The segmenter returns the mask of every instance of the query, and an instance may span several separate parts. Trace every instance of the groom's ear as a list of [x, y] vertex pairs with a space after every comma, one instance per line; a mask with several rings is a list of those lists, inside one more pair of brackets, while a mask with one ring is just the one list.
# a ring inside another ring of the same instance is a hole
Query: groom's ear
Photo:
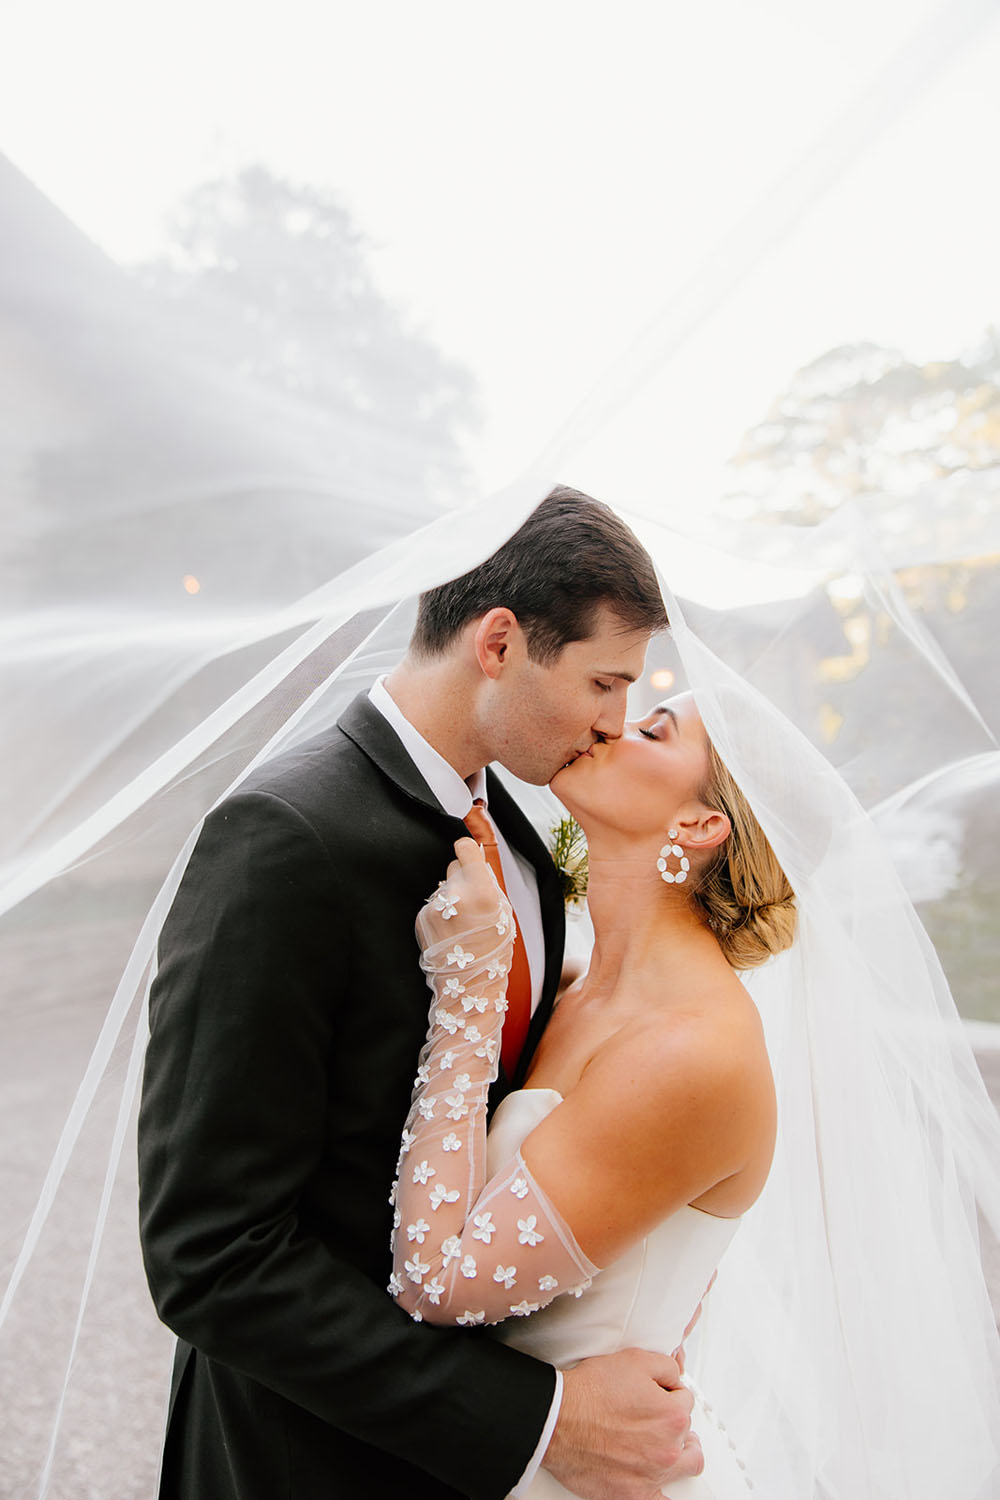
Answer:
[[475, 627], [473, 642], [476, 659], [484, 675], [495, 680], [508, 664], [519, 642], [521, 633], [516, 617], [511, 610], [505, 607], [496, 607], [483, 616]]

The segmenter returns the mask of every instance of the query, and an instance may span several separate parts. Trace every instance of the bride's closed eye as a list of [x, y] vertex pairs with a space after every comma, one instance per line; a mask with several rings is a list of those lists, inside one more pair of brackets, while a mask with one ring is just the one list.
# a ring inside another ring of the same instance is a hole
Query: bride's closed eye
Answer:
[[639, 728], [639, 733], [644, 737], [651, 740], [656, 741], [660, 738], [654, 731], [640, 727]]

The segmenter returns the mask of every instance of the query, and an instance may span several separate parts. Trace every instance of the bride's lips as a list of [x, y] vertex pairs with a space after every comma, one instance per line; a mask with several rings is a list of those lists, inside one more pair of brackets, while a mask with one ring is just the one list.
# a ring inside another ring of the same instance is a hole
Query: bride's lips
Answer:
[[559, 770], [564, 770], [570, 767], [583, 757], [592, 758], [594, 747], [593, 745], [583, 750], [575, 750], [570, 757]]

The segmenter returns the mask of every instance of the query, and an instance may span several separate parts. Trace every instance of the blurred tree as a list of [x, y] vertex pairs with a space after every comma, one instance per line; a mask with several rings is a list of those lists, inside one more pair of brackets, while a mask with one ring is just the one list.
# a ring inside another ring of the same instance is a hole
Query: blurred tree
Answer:
[[786, 390], [775, 400], [766, 418], [749, 430], [731, 464], [734, 481], [726, 501], [731, 512], [810, 526], [851, 497], [879, 494], [898, 506], [904, 496], [930, 481], [1000, 465], [1000, 329], [990, 328], [977, 347], [961, 358], [916, 364], [899, 352], [867, 342], [832, 349], [796, 373]]
[[453, 498], [467, 476], [461, 448], [461, 435], [477, 426], [479, 415], [475, 383], [469, 373], [408, 322], [377, 288], [368, 263], [368, 243], [334, 193], [280, 178], [263, 166], [250, 166], [229, 177], [203, 183], [182, 200], [168, 222], [169, 243], [163, 256], [138, 268], [145, 286], [169, 297], [195, 343], [251, 379], [279, 389], [326, 412], [348, 412], [374, 435], [391, 430], [395, 445], [410, 439], [421, 460], [413, 477], [415, 488], [436, 498]]
[[[798, 371], [762, 421], [749, 430], [730, 464], [731, 484], [723, 505], [728, 514], [750, 523], [816, 525], [849, 499], [857, 502], [874, 536], [911, 562], [896, 570], [895, 581], [922, 626], [935, 641], [995, 736], [1000, 720], [1000, 687], [993, 646], [1000, 628], [1000, 557], [993, 550], [1000, 477], [1000, 329], [990, 328], [976, 347], [959, 358], [919, 363], [871, 342], [834, 348]], [[942, 686], [878, 598], [868, 595], [854, 576], [830, 582], [827, 609], [818, 603], [796, 621], [799, 703], [812, 699], [816, 742], [836, 745], [835, 758], [867, 804], [938, 765], [992, 746], [989, 734]], [[924, 812], [900, 868], [923, 892], [920, 907], [964, 1015], [1000, 1020], [996, 976], [1000, 953], [995, 903], [1000, 885], [995, 794], [951, 798], [944, 780], [934, 821]], [[876, 756], [867, 749], [870, 724], [885, 727]], [[932, 850], [931, 833], [937, 828], [942, 842]]]

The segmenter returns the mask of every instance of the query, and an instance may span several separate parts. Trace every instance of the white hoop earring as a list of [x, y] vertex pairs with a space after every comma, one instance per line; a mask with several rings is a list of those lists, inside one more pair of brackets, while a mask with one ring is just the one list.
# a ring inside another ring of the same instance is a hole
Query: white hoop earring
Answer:
[[[690, 868], [690, 863], [682, 847], [676, 841], [679, 835], [677, 829], [668, 829], [667, 836], [670, 841], [661, 848], [657, 863], [657, 869], [660, 873], [661, 878], [664, 882], [680, 884], [686, 881]], [[679, 869], [674, 872], [668, 869], [667, 860], [671, 856], [676, 857], [680, 863]]]

